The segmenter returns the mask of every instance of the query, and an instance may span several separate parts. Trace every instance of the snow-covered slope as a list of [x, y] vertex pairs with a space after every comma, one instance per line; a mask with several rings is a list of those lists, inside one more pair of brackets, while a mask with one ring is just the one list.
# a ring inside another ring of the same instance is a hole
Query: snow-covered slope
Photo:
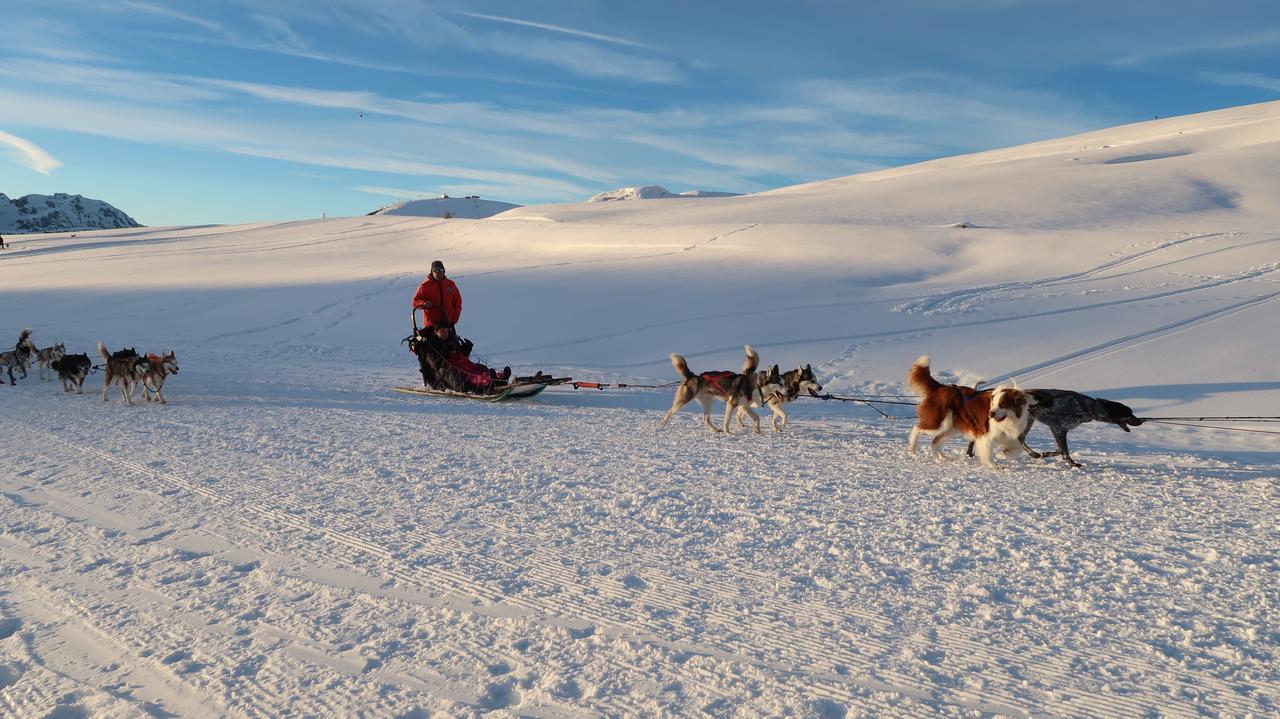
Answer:
[[513, 203], [482, 199], [477, 196], [471, 196], [459, 198], [444, 196], [445, 197], [406, 201], [391, 204], [376, 211], [370, 215], [384, 215], [440, 218], [483, 219], [521, 206]]
[[[1045, 143], [716, 201], [587, 203], [517, 209], [484, 221], [379, 216], [252, 225], [19, 236], [0, 257], [0, 296], [10, 337], [31, 325], [36, 341], [94, 354], [94, 343], [177, 352], [182, 370], [165, 385], [168, 406], [102, 403], [99, 373], [80, 397], [31, 378], [0, 390], [11, 416], [0, 446], [0, 714], [88, 716], [480, 715], [521, 716], [1269, 716], [1280, 703], [1280, 534], [1280, 437], [1268, 423], [1244, 433], [1151, 422], [1128, 433], [1093, 423], [1071, 432], [1073, 454], [1087, 469], [1009, 456], [995, 472], [958, 457], [942, 464], [904, 454], [911, 407], [797, 400], [784, 434], [711, 436], [691, 409], [657, 430], [672, 389], [553, 389], [519, 405], [486, 405], [392, 395], [390, 385], [417, 381], [405, 337], [410, 298], [432, 259], [442, 258], [465, 296], [461, 330], [492, 363], [644, 385], [672, 382], [669, 352], [685, 354], [695, 371], [740, 367], [744, 342], [784, 368], [810, 362], [828, 391], [847, 396], [898, 395], [910, 361], [928, 352], [939, 375], [1079, 389], [1128, 403], [1142, 416], [1275, 415], [1280, 206], [1275, 200], [1280, 103], [1141, 124]], [[1027, 441], [1044, 449], [1053, 441], [1037, 427]]]
[[[1280, 191], [1275, 161], [1280, 151], [1280, 104], [1268, 103], [1191, 116], [1163, 119], [1027, 145], [818, 182], [714, 202], [661, 206], [664, 224], [743, 222], [837, 225], [944, 225], [959, 222], [1008, 229], [1087, 229], [1194, 230], [1208, 227], [1266, 231], [1273, 228]], [[504, 220], [531, 217], [568, 221], [589, 221], [608, 216], [608, 221], [641, 221], [656, 209], [644, 203], [582, 203], [566, 205], [528, 207], [504, 216]]]
[[32, 194], [11, 200], [0, 192], [0, 234], [44, 232], [63, 232], [93, 229], [133, 228], [141, 226], [126, 214], [106, 202], [59, 192], [51, 196]]

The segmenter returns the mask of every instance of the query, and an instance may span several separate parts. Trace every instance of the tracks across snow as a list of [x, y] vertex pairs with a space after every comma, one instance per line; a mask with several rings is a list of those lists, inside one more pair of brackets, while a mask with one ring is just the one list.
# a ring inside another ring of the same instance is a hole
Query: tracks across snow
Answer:
[[[105, 407], [79, 417], [60, 396], [40, 401], [40, 420], [7, 441], [39, 449], [19, 456], [36, 474], [6, 480], [6, 534], [31, 555], [49, 551], [37, 538], [52, 533], [63, 539], [47, 567], [22, 559], [30, 594], [47, 584], [134, 655], [161, 653], [178, 684], [196, 693], [231, 689], [230, 713], [267, 715], [274, 710], [335, 712], [367, 702], [392, 714], [420, 707], [520, 708], [565, 716], [799, 711], [924, 715], [968, 710], [1027, 716], [1067, 707], [1080, 716], [1264, 711], [1274, 692], [1274, 671], [1248, 652], [1214, 671], [1199, 662], [1242, 647], [1269, 615], [1243, 608], [1267, 588], [1249, 570], [1258, 545], [1276, 541], [1260, 527], [1225, 532], [1220, 518], [1274, 510], [1275, 496], [1223, 482], [1208, 491], [1191, 475], [1102, 456], [1095, 484], [1076, 483], [1054, 465], [1030, 465], [992, 474], [972, 467], [903, 461], [899, 432], [869, 424], [816, 422], [783, 436], [707, 437], [688, 414], [662, 434], [649, 431], [645, 406], [592, 409], [549, 401], [520, 407], [462, 407], [369, 398], [345, 390], [326, 411], [261, 402], [264, 397], [183, 407], [156, 417], [144, 445]], [[1181, 644], [1177, 604], [1209, 585], [1237, 588], [1223, 602], [1211, 645]], [[369, 675], [395, 689], [379, 699], [360, 692]], [[332, 687], [324, 705], [309, 703], [309, 681]], [[557, 441], [585, 422], [595, 429], [578, 443]], [[93, 588], [105, 575], [116, 596], [93, 601]], [[1186, 539], [1143, 543], [1176, 525]], [[144, 606], [112, 623], [111, 604]], [[1183, 549], [1214, 542], [1216, 558]], [[1104, 547], [1092, 545], [1096, 532], [1118, 532]], [[146, 610], [148, 596], [165, 596], [164, 610]], [[1121, 518], [1139, 508], [1143, 519], [1128, 527]], [[62, 565], [92, 567], [82, 574], [56, 570]], [[1219, 517], [1198, 531], [1191, 528], [1199, 517]], [[1190, 496], [1165, 495], [1169, 481]], [[79, 495], [98, 511], [74, 509]]]

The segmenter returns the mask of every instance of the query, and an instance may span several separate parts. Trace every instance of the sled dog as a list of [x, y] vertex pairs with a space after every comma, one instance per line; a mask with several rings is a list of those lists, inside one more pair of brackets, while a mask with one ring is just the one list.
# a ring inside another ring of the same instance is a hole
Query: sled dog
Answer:
[[994, 468], [993, 447], [1000, 447], [1007, 452], [1023, 448], [1020, 439], [1031, 425], [1031, 407], [1035, 400], [1019, 389], [1004, 387], [982, 390], [956, 385], [942, 385], [930, 373], [930, 358], [926, 355], [917, 359], [907, 375], [907, 384], [923, 398], [917, 409], [918, 420], [910, 433], [908, 447], [911, 453], [915, 453], [919, 435], [923, 432], [932, 433], [931, 452], [936, 459], [945, 459], [940, 445], [948, 437], [961, 434], [973, 440], [976, 453], [984, 465]]
[[144, 400], [153, 401], [151, 395], [153, 391], [160, 404], [167, 404], [161, 390], [165, 382], [165, 378], [171, 374], [175, 375], [179, 372], [179, 368], [174, 351], [170, 351], [161, 356], [149, 352], [143, 360], [143, 372], [140, 383], [143, 391]]
[[103, 342], [99, 341], [97, 346], [98, 350], [104, 361], [104, 382], [103, 397], [104, 401], [108, 401], [108, 393], [110, 386], [114, 383], [119, 383], [124, 401], [130, 405], [134, 404], [132, 397], [134, 393], [136, 384], [141, 378], [146, 368], [144, 359], [138, 356], [133, 348], [122, 350], [113, 354], [109, 353]]
[[50, 366], [57, 373], [64, 387], [64, 392], [74, 392], [81, 395], [83, 382], [91, 370], [91, 362], [87, 354], [75, 354], [73, 355], [66, 355], [52, 362]]
[[14, 349], [0, 353], [0, 369], [6, 370], [8, 375], [10, 384], [16, 386], [16, 380], [14, 376], [14, 369], [20, 371], [23, 378], [27, 377], [27, 370], [31, 363], [31, 358], [38, 350], [30, 338], [32, 331], [29, 327], [22, 330]]
[[770, 370], [757, 372], [755, 376], [760, 395], [761, 404], [767, 405], [772, 412], [771, 425], [775, 431], [780, 431], [788, 424], [788, 417], [783, 406], [805, 393], [816, 398], [823, 388], [817, 381], [809, 364], [783, 373], [779, 373], [779, 366], [775, 364]]
[[[753, 374], [759, 362], [758, 353], [749, 345], [744, 346], [746, 357], [741, 373], [726, 371], [695, 374], [690, 371], [685, 358], [678, 354], [670, 354], [672, 365], [683, 378], [676, 390], [672, 405], [659, 424], [664, 427], [677, 410], [695, 399], [702, 405], [705, 424], [713, 431], [731, 433], [730, 421], [735, 411], [748, 415], [754, 420], [756, 433], [760, 432], [760, 417], [750, 409], [758, 391], [753, 382]], [[722, 427], [718, 428], [711, 423], [710, 417], [713, 398], [727, 402]]]
[[38, 375], [41, 380], [47, 379], [52, 380], [51, 376], [46, 377], [47, 374], [51, 375], [51, 364], [65, 355], [65, 345], [62, 343], [58, 343], [50, 347], [40, 349], [35, 353], [35, 358], [38, 368]]
[[1070, 456], [1067, 441], [1067, 433], [1081, 424], [1092, 421], [1097, 421], [1115, 424], [1126, 432], [1130, 431], [1129, 427], [1143, 425], [1143, 420], [1135, 416], [1131, 408], [1119, 402], [1093, 397], [1074, 391], [1054, 389], [1034, 389], [1027, 392], [1034, 401], [1031, 407], [1032, 420], [1045, 424], [1053, 435], [1058, 449], [1051, 452], [1037, 453], [1025, 445], [1026, 430], [1020, 438], [1023, 446], [1032, 456], [1050, 457], [1059, 455], [1070, 465], [1077, 468], [1083, 467]]

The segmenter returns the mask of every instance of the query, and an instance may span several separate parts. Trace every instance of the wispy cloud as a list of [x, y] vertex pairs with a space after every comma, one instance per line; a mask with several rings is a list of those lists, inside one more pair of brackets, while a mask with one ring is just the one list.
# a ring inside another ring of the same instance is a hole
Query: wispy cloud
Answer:
[[579, 30], [556, 25], [514, 18], [469, 12], [459, 12], [458, 15], [468, 17], [549, 31], [624, 46], [662, 51], [664, 48], [619, 37]]
[[1088, 107], [1051, 93], [1011, 89], [939, 74], [911, 74], [861, 81], [846, 82], [819, 80], [796, 83], [798, 102], [837, 111], [848, 127], [861, 123], [882, 127], [886, 120], [891, 121], [897, 136], [916, 138], [929, 149], [930, 154], [993, 148], [1059, 136], [1114, 124], [1115, 118], [1107, 115], [1104, 108]]
[[34, 143], [22, 138], [0, 130], [0, 146], [6, 155], [16, 162], [29, 168], [41, 174], [48, 175], [53, 170], [61, 166], [60, 162]]
[[310, 43], [301, 35], [286, 21], [278, 17], [255, 13], [251, 16], [259, 25], [267, 39], [269, 45], [296, 52], [303, 53], [311, 52]]
[[484, 44], [490, 50], [558, 67], [564, 70], [584, 77], [621, 79], [636, 83], [657, 84], [678, 84], [686, 79], [674, 62], [658, 58], [639, 57], [586, 43], [521, 37], [503, 34], [496, 34], [485, 39]]
[[160, 16], [198, 26], [211, 31], [220, 33], [224, 31], [223, 27], [217, 23], [172, 9], [143, 2], [128, 1], [120, 3], [119, 8]]
[[1210, 37], [1180, 42], [1174, 41], [1134, 48], [1125, 54], [1110, 60], [1107, 64], [1117, 67], [1127, 67], [1146, 64], [1160, 60], [1179, 56], [1200, 53], [1218, 53], [1238, 51], [1254, 48], [1273, 48], [1280, 43], [1280, 29], [1266, 29], [1254, 32], [1216, 37]]
[[409, 175], [426, 175], [494, 182], [526, 188], [538, 193], [570, 197], [583, 195], [589, 190], [584, 186], [551, 178], [519, 173], [485, 170], [478, 170], [472, 167], [439, 165], [368, 153], [360, 154], [338, 154], [301, 148], [284, 148], [274, 145], [269, 147], [253, 146], [236, 146], [224, 148], [229, 152], [251, 156], [306, 164]]
[[398, 199], [425, 199], [437, 197], [442, 193], [425, 190], [414, 190], [399, 188], [395, 188], [380, 186], [356, 186], [348, 188], [354, 191]]
[[1202, 80], [1216, 84], [1235, 86], [1253, 87], [1280, 92], [1280, 78], [1272, 77], [1254, 73], [1216, 73], [1202, 72], [1197, 76]]

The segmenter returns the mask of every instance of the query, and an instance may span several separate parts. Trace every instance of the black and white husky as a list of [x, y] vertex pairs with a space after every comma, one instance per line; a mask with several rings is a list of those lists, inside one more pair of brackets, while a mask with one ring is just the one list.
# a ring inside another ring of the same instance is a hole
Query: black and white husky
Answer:
[[85, 379], [91, 372], [91, 362], [87, 354], [64, 355], [64, 356], [52, 362], [50, 366], [57, 373], [64, 386], [64, 392], [74, 392], [78, 394], [83, 394], [82, 386]]
[[[748, 415], [754, 420], [756, 433], [760, 432], [760, 418], [751, 408], [753, 404], [759, 405], [757, 400], [759, 393], [754, 381], [754, 374], [759, 361], [758, 354], [750, 345], [744, 346], [746, 358], [741, 372], [719, 371], [696, 374], [690, 371], [684, 357], [674, 353], [670, 355], [673, 366], [682, 376], [683, 380], [676, 390], [672, 405], [659, 424], [664, 427], [676, 411], [695, 399], [702, 405], [705, 424], [713, 431], [731, 433], [730, 421], [735, 412]], [[713, 399], [723, 400], [726, 405], [722, 426], [717, 428], [710, 420]]]
[[787, 425], [788, 417], [783, 406], [805, 393], [816, 398], [823, 388], [817, 381], [809, 364], [784, 373], [779, 373], [779, 366], [775, 365], [768, 370], [757, 372], [755, 376], [761, 403], [753, 406], [767, 405], [772, 412], [771, 425], [775, 431], [780, 431]]

